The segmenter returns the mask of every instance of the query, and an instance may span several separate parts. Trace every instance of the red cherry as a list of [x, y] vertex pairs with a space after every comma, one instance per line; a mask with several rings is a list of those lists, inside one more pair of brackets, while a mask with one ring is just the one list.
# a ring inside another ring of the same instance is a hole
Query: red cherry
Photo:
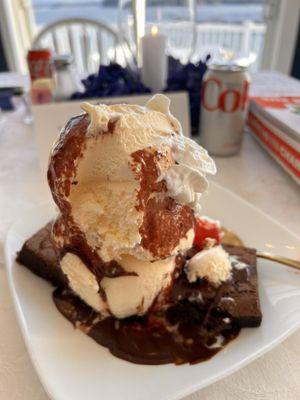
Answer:
[[203, 249], [205, 242], [207, 238], [215, 239], [218, 245], [221, 241], [221, 230], [218, 222], [202, 217], [196, 219], [195, 225], [194, 230], [195, 228], [195, 233], [194, 244], [201, 249]]

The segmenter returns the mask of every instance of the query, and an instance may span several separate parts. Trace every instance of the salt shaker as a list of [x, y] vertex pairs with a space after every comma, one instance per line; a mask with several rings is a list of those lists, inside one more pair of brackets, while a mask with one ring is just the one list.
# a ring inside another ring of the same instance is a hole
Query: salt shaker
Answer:
[[74, 67], [74, 60], [73, 55], [68, 54], [64, 55], [57, 55], [54, 57], [55, 75], [55, 86], [54, 97], [56, 101], [60, 101], [69, 100], [73, 93], [81, 90], [81, 85], [78, 76]]

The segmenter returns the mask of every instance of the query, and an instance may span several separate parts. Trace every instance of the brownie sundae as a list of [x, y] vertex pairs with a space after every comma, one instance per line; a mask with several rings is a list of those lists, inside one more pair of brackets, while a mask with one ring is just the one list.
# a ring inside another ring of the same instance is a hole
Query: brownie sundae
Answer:
[[118, 357], [140, 364], [194, 363], [208, 359], [238, 335], [241, 327], [260, 326], [261, 318], [257, 282], [255, 250], [222, 243], [223, 236], [219, 223], [201, 215], [201, 197], [208, 189], [207, 177], [216, 173], [216, 166], [205, 149], [183, 135], [180, 123], [169, 111], [169, 98], [157, 94], [143, 107], [135, 105], [93, 105], [85, 102], [81, 106], [84, 113], [71, 119], [62, 131], [51, 153], [48, 172], [48, 182], [59, 213], [55, 219], [26, 241], [18, 255], [18, 261], [56, 286], [53, 297], [58, 310], [77, 327]]

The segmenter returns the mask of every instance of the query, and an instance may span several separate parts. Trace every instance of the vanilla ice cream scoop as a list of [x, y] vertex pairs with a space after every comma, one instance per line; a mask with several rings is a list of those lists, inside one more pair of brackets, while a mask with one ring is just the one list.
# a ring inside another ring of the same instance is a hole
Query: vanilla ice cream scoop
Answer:
[[112, 315], [118, 318], [123, 318], [135, 315], [144, 315], [153, 303], [159, 294], [168, 288], [173, 279], [173, 273], [176, 266], [175, 257], [171, 257], [167, 259], [154, 262], [143, 261], [131, 256], [123, 256], [119, 262], [126, 272], [132, 274], [123, 276], [111, 278], [104, 277], [99, 283], [95, 276], [77, 255], [70, 253], [66, 253], [62, 259], [61, 264], [62, 269], [68, 278], [69, 284], [72, 290], [83, 300], [104, 317]]
[[106, 262], [117, 260], [124, 254], [130, 254], [142, 260], [157, 260], [175, 255], [178, 251], [187, 249], [192, 245], [193, 237], [194, 211], [199, 209], [199, 198], [207, 188], [206, 175], [216, 173], [215, 164], [204, 149], [183, 135], [180, 124], [169, 112], [169, 98], [158, 94], [143, 107], [132, 105], [103, 105], [95, 106], [85, 102], [82, 107], [86, 114], [71, 119], [61, 134], [52, 152], [49, 165], [48, 177], [53, 196], [60, 210], [60, 215], [54, 227], [55, 239], [60, 247], [71, 246], [72, 238], [84, 240], [89, 248], [89, 252]]

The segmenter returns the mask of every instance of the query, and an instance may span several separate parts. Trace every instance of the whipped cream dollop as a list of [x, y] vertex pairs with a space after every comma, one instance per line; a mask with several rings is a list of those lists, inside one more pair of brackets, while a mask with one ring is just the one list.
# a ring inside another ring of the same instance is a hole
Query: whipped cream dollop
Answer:
[[182, 127], [180, 123], [170, 112], [170, 100], [165, 96], [160, 94], [155, 96], [148, 102], [146, 106], [154, 110], [162, 112], [169, 117], [173, 125], [177, 135], [172, 134], [166, 137], [161, 137], [160, 140], [171, 148], [171, 153], [175, 163], [162, 173], [161, 179], [166, 179], [169, 195], [181, 204], [189, 205], [194, 211], [197, 216], [201, 209], [199, 200], [203, 193], [207, 192], [208, 184], [207, 175], [214, 175], [216, 172], [216, 167], [214, 162], [206, 150], [194, 141], [194, 140], [183, 135]]
[[216, 172], [216, 168], [215, 164], [206, 151], [193, 140], [184, 136], [173, 137], [171, 145], [172, 153], [175, 163], [163, 174], [163, 178], [166, 180], [169, 193], [171, 197], [172, 197], [181, 204], [185, 204], [191, 207], [197, 216], [200, 212], [201, 208], [200, 203], [200, 197], [208, 190], [208, 181], [206, 177], [208, 175], [214, 175]]
[[199, 278], [206, 278], [210, 282], [216, 286], [229, 279], [231, 275], [231, 263], [229, 254], [219, 245], [199, 252], [194, 256], [190, 259], [185, 269], [187, 277], [190, 283], [195, 282]]

